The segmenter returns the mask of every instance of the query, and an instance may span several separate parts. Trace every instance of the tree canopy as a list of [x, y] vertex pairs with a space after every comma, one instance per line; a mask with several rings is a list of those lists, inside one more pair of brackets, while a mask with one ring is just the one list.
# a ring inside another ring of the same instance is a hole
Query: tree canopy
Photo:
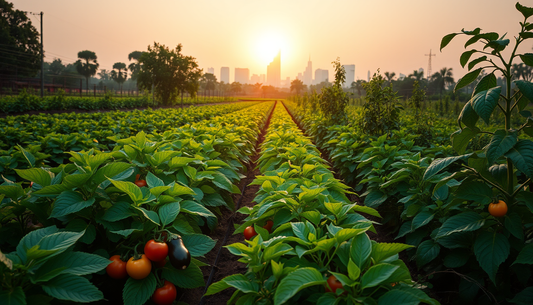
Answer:
[[2, 75], [15, 76], [13, 75], [34, 76], [41, 69], [41, 49], [39, 35], [38, 31], [32, 24], [25, 12], [14, 9], [13, 4], [4, 0], [0, 0], [0, 70]]
[[141, 66], [137, 80], [140, 88], [151, 90], [153, 84], [155, 88], [155, 94], [161, 99], [163, 104], [169, 104], [176, 99], [179, 94], [188, 93], [192, 96], [195, 96], [199, 88], [199, 80], [202, 75], [202, 69], [199, 68], [195, 58], [190, 56], [185, 56], [181, 53], [182, 49], [182, 45], [178, 44], [175, 49], [171, 49], [164, 45], [154, 42], [154, 46], [148, 46], [148, 51], [143, 53], [138, 61]]
[[78, 52], [78, 59], [75, 63], [76, 69], [78, 73], [86, 78], [86, 86], [88, 90], [88, 82], [90, 77], [96, 74], [99, 66], [95, 52], [87, 50]]

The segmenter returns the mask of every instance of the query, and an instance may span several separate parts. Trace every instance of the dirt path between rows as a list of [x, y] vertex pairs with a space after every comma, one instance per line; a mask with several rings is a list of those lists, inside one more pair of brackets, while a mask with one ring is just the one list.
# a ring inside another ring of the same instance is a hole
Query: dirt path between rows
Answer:
[[[223, 246], [243, 241], [243, 234], [233, 235], [234, 229], [234, 224], [241, 224], [246, 216], [242, 214], [225, 209], [219, 219], [219, 223], [217, 227], [210, 237], [218, 241], [215, 246], [207, 255], [205, 260], [212, 267], [201, 267], [203, 273], [206, 286], [195, 289], [182, 290], [178, 296], [177, 301], [181, 301], [191, 305], [199, 304], [220, 305], [225, 305], [235, 290], [231, 288], [211, 296], [202, 297], [209, 285], [218, 281], [230, 275], [246, 272], [246, 265], [237, 261], [240, 258], [232, 254]], [[242, 179], [238, 185], [243, 195], [234, 196], [234, 200], [236, 205], [236, 210], [242, 207], [247, 206], [251, 207], [255, 204], [253, 201], [260, 186], [256, 185], [249, 185], [261, 172], [256, 168], [257, 160], [260, 156], [260, 149], [265, 137], [275, 105], [274, 105], [260, 134], [255, 149], [255, 155], [251, 158], [251, 162], [246, 165], [247, 169], [246, 178]]]

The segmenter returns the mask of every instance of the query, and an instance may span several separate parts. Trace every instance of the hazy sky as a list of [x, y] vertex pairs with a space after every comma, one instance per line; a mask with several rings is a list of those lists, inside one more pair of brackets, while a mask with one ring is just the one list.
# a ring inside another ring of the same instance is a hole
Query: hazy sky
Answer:
[[[155, 41], [173, 48], [180, 42], [183, 46], [183, 54], [195, 57], [202, 69], [213, 67], [218, 79], [222, 65], [230, 67], [230, 81], [234, 76], [234, 68], [250, 68], [250, 74], [266, 74], [266, 66], [281, 48], [281, 77], [294, 79], [299, 72], [303, 72], [310, 55], [314, 70], [318, 68], [330, 70], [330, 80], [333, 76], [332, 62], [339, 56], [342, 64], [355, 64], [355, 79], [366, 79], [369, 70], [372, 74], [377, 70], [408, 74], [419, 68], [427, 69], [430, 50], [438, 55], [432, 58], [432, 72], [444, 67], [452, 67], [456, 80], [467, 72], [458, 64], [466, 38], [460, 35], [441, 53], [439, 49], [441, 38], [448, 33], [480, 27], [483, 31], [508, 32], [508, 39], [516, 36], [523, 17], [514, 7], [516, 1], [504, 0], [448, 0], [444, 1], [426, 0], [271, 0], [265, 1], [245, 0], [105, 0], [80, 1], [75, 0], [7, 0], [12, 2], [16, 9], [34, 12], [44, 12], [44, 45], [47, 62], [59, 57], [64, 63], [74, 63], [80, 50], [91, 50], [97, 54], [101, 69], [111, 69], [115, 61], [129, 64], [127, 55], [134, 50], [144, 51]], [[524, 43], [523, 52], [532, 52], [533, 42]], [[39, 16], [31, 16], [33, 23], [39, 28]], [[533, 0], [520, 2], [533, 7]]]

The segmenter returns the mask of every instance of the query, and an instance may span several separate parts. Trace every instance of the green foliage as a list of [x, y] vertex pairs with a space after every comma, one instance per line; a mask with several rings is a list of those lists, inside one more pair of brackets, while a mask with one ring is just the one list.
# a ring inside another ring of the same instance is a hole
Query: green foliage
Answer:
[[346, 120], [345, 109], [348, 103], [349, 99], [346, 93], [342, 88], [342, 86], [345, 80], [345, 73], [344, 67], [340, 64], [340, 60], [338, 57], [337, 60], [332, 63], [335, 70], [335, 80], [332, 86], [325, 87], [322, 90], [318, 100], [318, 104], [325, 117], [333, 122], [340, 120], [341, 122]]
[[384, 86], [385, 80], [382, 75], [378, 71], [369, 82], [362, 85], [366, 91], [365, 103], [363, 106], [363, 115], [358, 123], [366, 134], [377, 136], [388, 133], [399, 128], [399, 117], [401, 106], [398, 101], [397, 94], [392, 89], [392, 85], [388, 86]]
[[148, 51], [143, 53], [139, 59], [139, 63], [141, 66], [138, 76], [138, 81], [139, 87], [148, 90], [152, 90], [152, 86], [155, 86], [155, 92], [162, 101], [163, 105], [169, 105], [181, 94], [187, 93], [194, 97], [199, 87], [199, 80], [202, 75], [195, 58], [190, 56], [185, 56], [181, 53], [182, 47], [180, 43], [173, 51], [164, 45], [154, 42], [154, 46], [148, 46]]

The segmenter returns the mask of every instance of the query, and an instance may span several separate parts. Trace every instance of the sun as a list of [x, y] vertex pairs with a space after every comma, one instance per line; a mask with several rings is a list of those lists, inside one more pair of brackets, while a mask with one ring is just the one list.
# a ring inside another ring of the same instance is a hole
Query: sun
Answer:
[[257, 54], [258, 61], [260, 61], [262, 65], [266, 65], [272, 61], [279, 51], [283, 52], [286, 48], [286, 43], [284, 38], [281, 34], [273, 32], [268, 32], [263, 34], [262, 34], [257, 37], [255, 54]]

